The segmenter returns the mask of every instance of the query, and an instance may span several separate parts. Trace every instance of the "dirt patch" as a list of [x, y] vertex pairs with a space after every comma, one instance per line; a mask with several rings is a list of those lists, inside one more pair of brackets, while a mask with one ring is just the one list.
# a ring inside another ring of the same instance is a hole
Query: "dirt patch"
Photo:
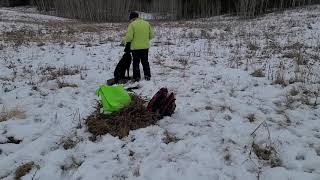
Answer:
[[116, 137], [122, 138], [128, 136], [130, 130], [135, 130], [140, 128], [144, 128], [151, 125], [155, 124], [161, 118], [158, 114], [151, 112], [147, 111], [145, 104], [146, 104], [146, 101], [136, 95], [131, 95], [132, 101], [130, 105], [117, 112], [115, 112], [108, 114], [100, 113], [101, 104], [98, 104], [95, 111], [85, 120], [89, 132], [93, 135], [91, 140], [95, 141], [97, 136], [104, 135], [108, 133]]

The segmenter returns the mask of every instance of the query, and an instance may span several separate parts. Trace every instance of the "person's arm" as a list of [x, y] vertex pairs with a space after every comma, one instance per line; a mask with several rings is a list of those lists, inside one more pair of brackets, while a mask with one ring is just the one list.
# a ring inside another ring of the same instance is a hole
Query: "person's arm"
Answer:
[[125, 44], [129, 42], [132, 42], [134, 34], [134, 32], [132, 24], [129, 24], [128, 29], [126, 35], [124, 39], [125, 43], [124, 41]]

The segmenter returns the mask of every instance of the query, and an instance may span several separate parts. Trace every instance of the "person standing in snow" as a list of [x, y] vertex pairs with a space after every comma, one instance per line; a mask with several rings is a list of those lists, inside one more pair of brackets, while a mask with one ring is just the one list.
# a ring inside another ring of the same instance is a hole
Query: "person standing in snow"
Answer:
[[136, 12], [131, 12], [129, 16], [130, 23], [128, 27], [128, 28], [124, 41], [126, 45], [125, 52], [131, 52], [133, 57], [133, 80], [136, 81], [140, 81], [141, 77], [140, 74], [140, 70], [139, 66], [141, 61], [143, 67], [144, 75], [145, 80], [149, 81], [151, 77], [150, 67], [149, 64], [148, 60], [148, 56], [150, 45], [150, 40], [154, 38], [154, 33], [152, 28], [150, 24], [146, 21], [140, 18], [139, 19], [139, 14]]

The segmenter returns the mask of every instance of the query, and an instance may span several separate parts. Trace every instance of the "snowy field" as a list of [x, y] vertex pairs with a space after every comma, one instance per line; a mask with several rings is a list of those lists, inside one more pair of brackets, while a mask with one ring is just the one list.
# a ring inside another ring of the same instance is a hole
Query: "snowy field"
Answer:
[[[133, 131], [124, 140], [110, 135], [101, 136], [96, 142], [91, 142], [83, 120], [93, 111], [97, 100], [95, 90], [108, 79], [112, 77], [114, 69], [123, 52], [123, 47], [119, 46], [122, 37], [126, 29], [126, 24], [99, 24], [85, 23], [39, 14], [33, 9], [16, 9], [0, 8], [0, 179], [8, 180], [20, 178], [26, 180], [36, 179], [43, 180], [226, 180], [320, 180], [320, 10], [320, 6], [311, 6], [271, 14], [248, 20], [225, 16], [193, 21], [171, 22], [154, 22], [156, 37], [150, 50], [150, 60], [153, 80], [124, 85], [128, 87], [139, 86], [135, 93], [150, 99], [161, 87], [167, 87], [177, 94], [177, 108], [175, 114], [160, 121], [157, 125]], [[19, 174], [21, 167], [30, 170]]]

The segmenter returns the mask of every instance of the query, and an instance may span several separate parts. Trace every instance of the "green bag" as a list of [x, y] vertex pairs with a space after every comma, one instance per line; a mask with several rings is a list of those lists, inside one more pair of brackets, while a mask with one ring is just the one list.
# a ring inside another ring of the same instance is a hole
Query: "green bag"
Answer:
[[96, 93], [101, 99], [103, 107], [103, 111], [106, 112], [114, 112], [118, 111], [131, 103], [131, 98], [128, 93], [124, 88], [124, 87], [119, 85], [117, 86], [112, 86], [102, 85], [96, 91]]

